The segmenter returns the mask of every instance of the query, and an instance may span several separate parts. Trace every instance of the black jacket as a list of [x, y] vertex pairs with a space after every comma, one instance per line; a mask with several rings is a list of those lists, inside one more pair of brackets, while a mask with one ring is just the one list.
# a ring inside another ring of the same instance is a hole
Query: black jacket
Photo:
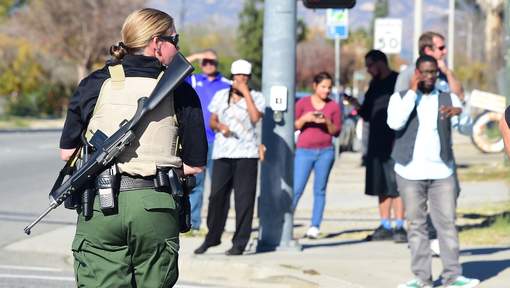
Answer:
[[[184, 163], [190, 166], [202, 166], [206, 165], [207, 157], [207, 142], [205, 132], [204, 122], [199, 98], [194, 89], [188, 84], [184, 82], [175, 89], [174, 96], [174, 106], [179, 124], [179, 136], [180, 142], [183, 148], [181, 156]], [[80, 135], [87, 126], [93, 111], [102, 86], [104, 81], [110, 77], [108, 66], [112, 64], [107, 63], [104, 67], [91, 73], [91, 74], [82, 80], [70, 100], [66, 119], [60, 141], [60, 148], [65, 149], [77, 148], [81, 143]], [[157, 78], [161, 71], [165, 69], [156, 58], [139, 55], [126, 55], [122, 62], [126, 77], [140, 77]]]

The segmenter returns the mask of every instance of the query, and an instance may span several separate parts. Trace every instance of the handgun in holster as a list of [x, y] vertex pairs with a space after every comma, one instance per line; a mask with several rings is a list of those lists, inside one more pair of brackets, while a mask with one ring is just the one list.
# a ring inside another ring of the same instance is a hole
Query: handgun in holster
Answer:
[[158, 191], [167, 191], [172, 195], [177, 207], [179, 216], [179, 222], [180, 232], [183, 233], [188, 232], [191, 228], [191, 210], [189, 198], [189, 193], [195, 185], [194, 176], [184, 176], [182, 169], [166, 167], [158, 167], [155, 179], [155, 189]]

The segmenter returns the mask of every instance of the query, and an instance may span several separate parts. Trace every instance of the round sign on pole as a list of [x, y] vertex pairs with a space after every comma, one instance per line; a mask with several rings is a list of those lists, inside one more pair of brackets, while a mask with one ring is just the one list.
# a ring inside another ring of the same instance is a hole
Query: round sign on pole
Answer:
[[400, 54], [402, 47], [402, 20], [394, 18], [378, 18], [375, 20], [374, 43], [374, 49], [380, 50], [387, 54]]

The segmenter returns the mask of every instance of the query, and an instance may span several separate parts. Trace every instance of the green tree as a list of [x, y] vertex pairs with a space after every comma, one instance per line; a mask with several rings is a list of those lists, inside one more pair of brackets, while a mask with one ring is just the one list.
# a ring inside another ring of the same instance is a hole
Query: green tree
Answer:
[[16, 1], [17, 0], [0, 0], [0, 21], [7, 17], [9, 13], [13, 7]]
[[261, 86], [262, 72], [262, 58], [263, 36], [263, 20], [264, 22], [263, 0], [246, 0], [242, 10], [239, 15], [240, 23], [239, 22], [237, 41], [237, 47], [241, 58], [245, 59], [253, 64], [252, 71], [252, 82], [259, 90]]
[[372, 35], [374, 31], [375, 19], [380, 18], [384, 18], [388, 16], [389, 14], [389, 5], [388, 0], [376, 0], [374, 6], [374, 10], [373, 17], [371, 25], [371, 33]]
[[35, 103], [29, 99], [29, 95], [35, 92], [38, 88], [43, 78], [43, 70], [41, 66], [36, 60], [32, 52], [32, 46], [27, 42], [17, 43], [7, 49], [16, 50], [13, 60], [3, 62], [0, 68], [0, 95], [5, 95], [7, 98], [7, 112], [11, 114], [22, 115], [33, 114], [33, 109], [28, 107], [36, 107]]

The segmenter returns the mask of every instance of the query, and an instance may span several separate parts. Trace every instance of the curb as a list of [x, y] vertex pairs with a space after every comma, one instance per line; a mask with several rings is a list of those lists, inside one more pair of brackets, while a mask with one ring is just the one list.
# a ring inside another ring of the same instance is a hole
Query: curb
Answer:
[[59, 128], [8, 128], [0, 129], [0, 133], [31, 133], [50, 132], [58, 132], [62, 131], [63, 128], [61, 127]]

